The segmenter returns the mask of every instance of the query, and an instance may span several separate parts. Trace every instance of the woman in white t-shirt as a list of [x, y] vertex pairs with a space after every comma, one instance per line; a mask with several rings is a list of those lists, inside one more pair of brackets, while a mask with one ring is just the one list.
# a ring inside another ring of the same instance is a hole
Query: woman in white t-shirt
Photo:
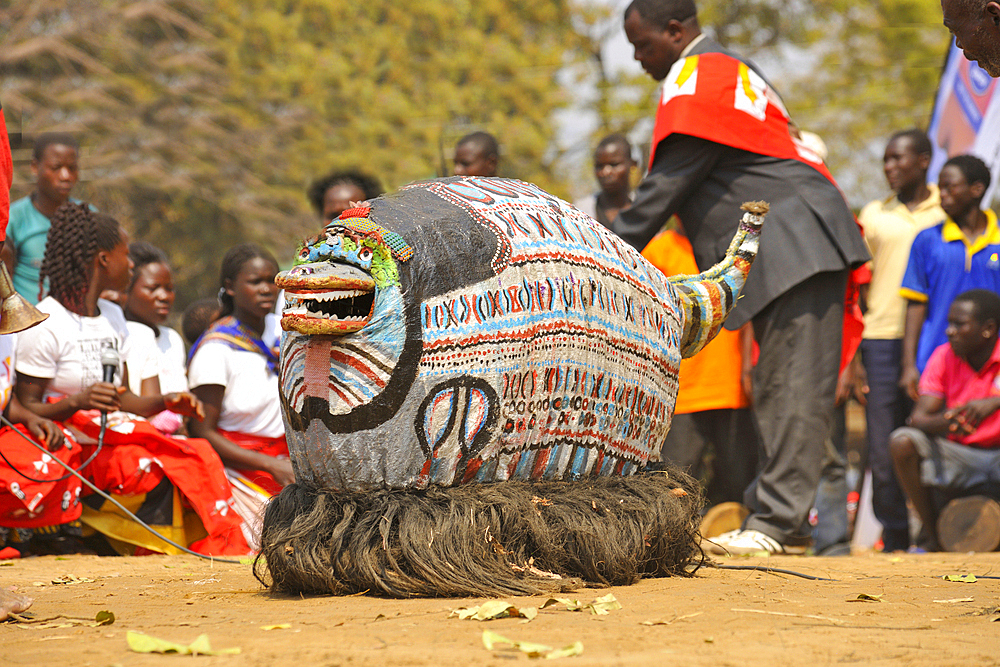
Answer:
[[237, 500], [247, 502], [236, 507], [250, 520], [258, 514], [264, 501], [295, 480], [289, 459], [280, 404], [277, 373], [277, 350], [267, 346], [262, 339], [266, 317], [273, 309], [278, 292], [274, 282], [278, 267], [272, 256], [255, 244], [242, 244], [229, 250], [222, 261], [220, 300], [222, 304], [221, 317], [210, 326], [194, 345], [188, 371], [189, 385], [205, 406], [205, 420], [190, 423], [192, 434], [210, 441], [225, 464]]
[[[92, 444], [83, 444], [83, 458], [95, 457], [82, 472], [99, 488], [118, 495], [141, 496], [171, 517], [175, 487], [196, 511], [209, 537], [190, 541], [192, 547], [205, 554], [245, 553], [249, 550], [242, 533], [242, 523], [229, 510], [233, 503], [232, 493], [217, 456], [207, 442], [169, 439], [133, 415], [150, 415], [169, 409], [186, 416], [201, 417], [202, 405], [190, 392], [138, 395], [129, 389], [129, 367], [149, 352], [133, 348], [134, 338], [129, 335], [124, 315], [117, 305], [98, 297], [105, 290], [125, 290], [131, 274], [127, 234], [113, 218], [91, 211], [86, 204], [64, 204], [54, 216], [40, 273], [49, 280], [49, 296], [37, 306], [50, 317], [39, 325], [18, 335], [15, 393], [22, 404], [36, 414], [67, 423], [96, 443], [100, 431], [101, 413], [108, 413], [104, 447], [97, 452]], [[91, 515], [85, 506], [82, 521], [116, 540], [156, 551], [171, 551], [164, 543], [109, 512], [101, 512], [101, 502], [94, 501]], [[106, 348], [114, 349], [120, 360], [115, 370], [122, 386], [105, 381], [103, 363], [108, 358]], [[163, 529], [185, 540], [183, 522], [177, 517]], [[142, 380], [155, 379], [155, 373], [141, 372]]]
[[[160, 249], [145, 241], [135, 241], [129, 245], [129, 256], [133, 264], [132, 279], [125, 294], [125, 313], [130, 336], [148, 337], [151, 332], [154, 339], [152, 348], [158, 370], [158, 385], [153, 393], [187, 391], [186, 354], [183, 340], [177, 331], [164, 325], [174, 303], [175, 295], [171, 269], [165, 253]], [[182, 431], [183, 418], [176, 413], [166, 410], [150, 418], [150, 422], [164, 433], [171, 434]], [[140, 386], [132, 379], [129, 385], [133, 392], [141, 393]]]

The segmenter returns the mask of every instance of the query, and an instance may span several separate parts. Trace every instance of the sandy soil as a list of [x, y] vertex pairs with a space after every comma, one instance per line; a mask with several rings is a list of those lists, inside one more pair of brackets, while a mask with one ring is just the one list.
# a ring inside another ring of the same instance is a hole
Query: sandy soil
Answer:
[[[604, 616], [546, 608], [531, 622], [508, 618], [486, 622], [448, 618], [450, 611], [482, 601], [450, 599], [391, 600], [369, 597], [274, 597], [261, 588], [246, 565], [212, 563], [191, 557], [100, 558], [86, 556], [34, 558], [0, 564], [0, 586], [14, 585], [34, 598], [30, 613], [37, 623], [9, 622], [0, 624], [0, 665], [165, 665], [177, 662], [187, 665], [505, 665], [530, 659], [517, 651], [484, 649], [481, 637], [485, 628], [512, 638], [560, 647], [582, 641], [583, 654], [561, 660], [578, 665], [761, 665], [858, 663], [952, 665], [1000, 665], [1000, 554], [871, 555], [834, 558], [729, 559], [730, 564], [779, 567], [833, 580], [817, 581], [758, 571], [703, 569], [695, 578], [647, 580], [630, 587], [580, 589], [570, 596], [586, 602], [611, 591], [623, 607]], [[185, 657], [137, 654], [127, 649], [126, 632], [131, 630], [186, 644], [205, 632], [215, 648], [240, 647], [239, 655]], [[37, 622], [59, 615], [92, 618], [101, 610], [111, 610], [117, 619], [113, 625], [52, 627], [69, 623], [62, 617], [41, 628]], [[942, 575], [979, 575], [975, 584], [944, 581]], [[541, 606], [545, 597], [511, 599], [526, 606]], [[877, 601], [855, 601], [860, 594], [878, 597]], [[283, 624], [291, 627], [266, 630], [261, 627]], [[65, 576], [74, 583], [52, 583]]]

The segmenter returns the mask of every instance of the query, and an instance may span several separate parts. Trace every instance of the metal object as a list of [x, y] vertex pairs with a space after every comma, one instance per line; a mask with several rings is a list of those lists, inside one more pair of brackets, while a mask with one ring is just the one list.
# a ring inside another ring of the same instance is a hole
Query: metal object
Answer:
[[48, 314], [41, 312], [14, 290], [8, 270], [4, 263], [0, 261], [0, 334], [8, 334], [23, 331], [40, 323], [48, 318]]

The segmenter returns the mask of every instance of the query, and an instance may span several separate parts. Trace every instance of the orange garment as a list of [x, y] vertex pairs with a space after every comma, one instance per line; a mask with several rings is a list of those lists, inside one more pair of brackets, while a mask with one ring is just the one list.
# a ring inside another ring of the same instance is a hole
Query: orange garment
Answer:
[[[717, 409], [746, 408], [749, 404], [741, 387], [741, 368], [742, 356], [740, 346], [739, 333], [723, 329], [703, 350], [693, 357], [680, 361], [679, 386], [674, 414], [684, 414]], [[642, 252], [643, 256], [666, 275], [699, 274], [690, 241], [683, 235], [671, 230], [666, 230], [654, 237]]]

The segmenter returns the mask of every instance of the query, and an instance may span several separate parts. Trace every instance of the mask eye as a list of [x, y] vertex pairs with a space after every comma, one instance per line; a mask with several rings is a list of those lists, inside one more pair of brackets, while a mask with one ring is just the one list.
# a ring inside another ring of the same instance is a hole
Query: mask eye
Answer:
[[299, 260], [308, 260], [310, 253], [310, 249], [308, 246], [304, 246], [299, 250], [298, 255]]
[[368, 261], [372, 259], [373, 253], [371, 249], [367, 247], [362, 247], [358, 252], [358, 258], [363, 261]]

